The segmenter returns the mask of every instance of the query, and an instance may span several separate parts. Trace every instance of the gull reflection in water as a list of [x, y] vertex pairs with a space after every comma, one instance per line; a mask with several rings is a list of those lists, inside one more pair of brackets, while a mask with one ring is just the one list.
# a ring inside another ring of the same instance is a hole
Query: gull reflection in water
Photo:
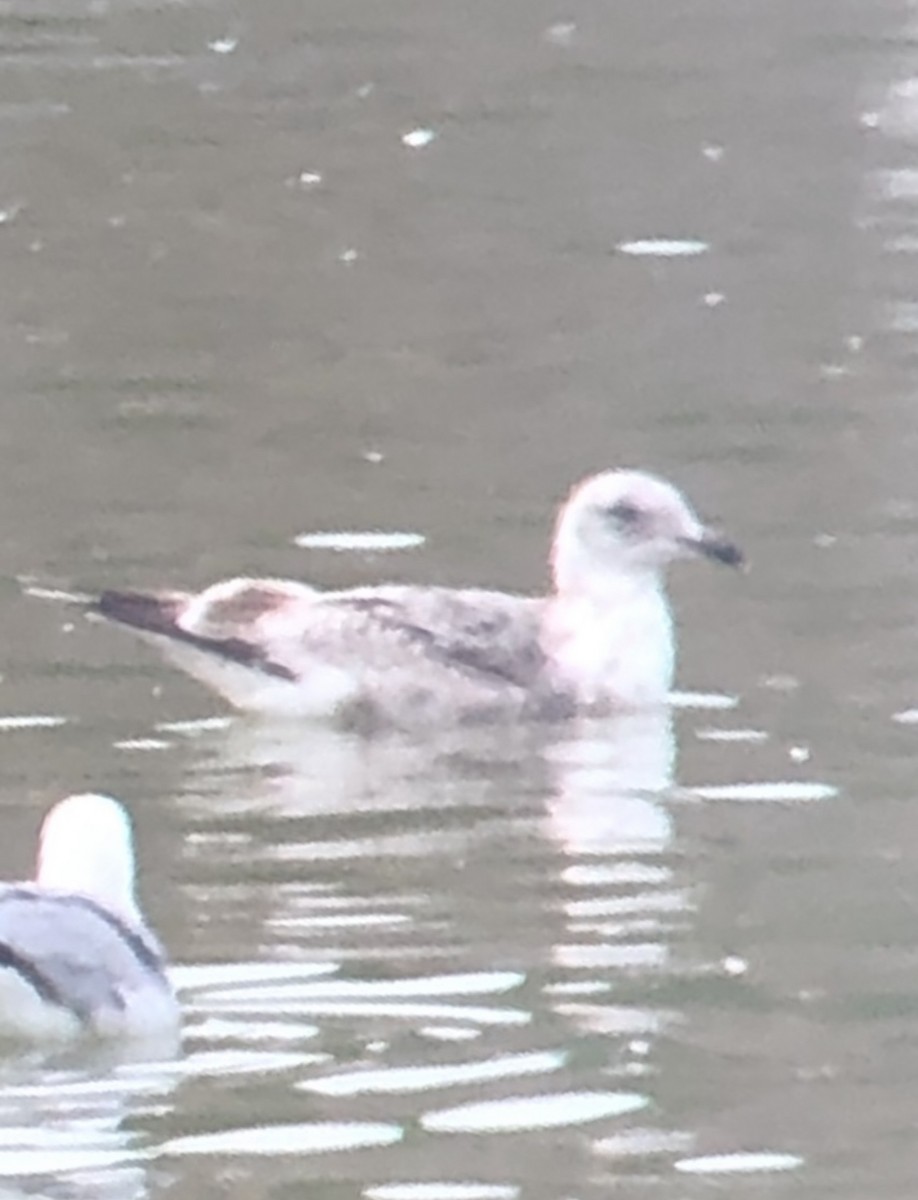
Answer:
[[[179, 802], [199, 851], [188, 865], [220, 899], [207, 933], [210, 952], [221, 929], [226, 951], [266, 967], [320, 962], [332, 972], [326, 980], [244, 981], [242, 987], [193, 994], [194, 1036], [209, 1046], [216, 1033], [242, 1043], [249, 1034], [300, 1037], [305, 1023], [315, 1026], [297, 1095], [418, 1094], [412, 1117], [431, 1130], [444, 1121], [484, 1121], [490, 1130], [595, 1123], [596, 1135], [634, 1132], [644, 1145], [672, 1131], [639, 1129], [623, 1118], [650, 1103], [645, 1082], [656, 1041], [674, 1015], [652, 998], [656, 981], [670, 968], [671, 930], [690, 913], [689, 894], [673, 880], [673, 826], [666, 802], [675, 758], [670, 713], [664, 709], [609, 720], [451, 731], [437, 738], [361, 738], [323, 729], [235, 721], [190, 735], [186, 786]], [[369, 1041], [373, 1052], [340, 1055], [342, 1027], [348, 1044]], [[454, 1090], [466, 1081], [477, 1083], [471, 1110]], [[592, 1173], [593, 1155], [582, 1162], [585, 1179]]]
[[555, 783], [549, 801], [549, 832], [568, 855], [621, 855], [629, 853], [662, 853], [672, 838], [671, 819], [660, 798], [673, 783], [675, 748], [671, 711], [661, 707], [598, 721], [578, 722], [567, 737], [547, 744], [543, 753]]

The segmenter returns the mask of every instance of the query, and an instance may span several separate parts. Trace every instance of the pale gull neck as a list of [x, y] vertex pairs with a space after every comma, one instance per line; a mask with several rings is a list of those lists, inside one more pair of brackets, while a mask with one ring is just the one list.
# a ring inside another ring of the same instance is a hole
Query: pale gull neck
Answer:
[[560, 686], [573, 689], [582, 705], [640, 706], [664, 701], [672, 683], [674, 664], [674, 641], [672, 620], [661, 571], [651, 567], [622, 571], [591, 561], [576, 545], [556, 546], [552, 561], [556, 593], [547, 608], [543, 629], [543, 647]]
[[135, 868], [132, 833], [129, 818], [118, 802], [104, 795], [85, 794], [68, 797], [53, 808], [46, 817], [41, 832], [35, 881], [42, 887], [81, 894], [95, 901], [129, 922], [139, 924], [141, 920], [135, 897]]

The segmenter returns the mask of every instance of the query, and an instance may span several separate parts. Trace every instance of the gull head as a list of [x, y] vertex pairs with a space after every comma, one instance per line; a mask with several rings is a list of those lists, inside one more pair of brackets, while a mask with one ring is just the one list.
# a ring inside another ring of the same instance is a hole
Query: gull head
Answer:
[[87, 793], [72, 795], [60, 801], [47, 813], [41, 828], [35, 881], [42, 887], [82, 894], [130, 922], [140, 920], [135, 897], [135, 869], [132, 827], [128, 813], [118, 801], [106, 795]]
[[737, 546], [703, 524], [679, 490], [661, 478], [638, 471], [611, 470], [592, 476], [575, 486], [559, 513], [554, 540], [552, 562], [557, 590], [589, 590], [600, 581], [626, 576], [656, 576], [675, 559], [699, 556], [733, 566], [741, 565], [744, 557]]

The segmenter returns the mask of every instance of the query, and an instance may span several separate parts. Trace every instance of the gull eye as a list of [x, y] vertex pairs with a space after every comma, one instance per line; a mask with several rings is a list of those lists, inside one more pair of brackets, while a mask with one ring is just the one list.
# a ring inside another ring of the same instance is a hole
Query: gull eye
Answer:
[[642, 514], [641, 510], [635, 503], [625, 500], [620, 500], [607, 509], [608, 514], [619, 524], [626, 527], [635, 525], [640, 521]]

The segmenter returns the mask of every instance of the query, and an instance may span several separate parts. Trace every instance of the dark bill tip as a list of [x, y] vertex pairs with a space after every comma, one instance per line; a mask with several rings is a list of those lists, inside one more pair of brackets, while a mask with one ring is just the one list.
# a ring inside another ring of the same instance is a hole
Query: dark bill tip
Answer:
[[745, 563], [745, 557], [742, 551], [735, 543], [715, 535], [705, 535], [694, 543], [696, 550], [706, 557], [732, 567], [742, 567]]

